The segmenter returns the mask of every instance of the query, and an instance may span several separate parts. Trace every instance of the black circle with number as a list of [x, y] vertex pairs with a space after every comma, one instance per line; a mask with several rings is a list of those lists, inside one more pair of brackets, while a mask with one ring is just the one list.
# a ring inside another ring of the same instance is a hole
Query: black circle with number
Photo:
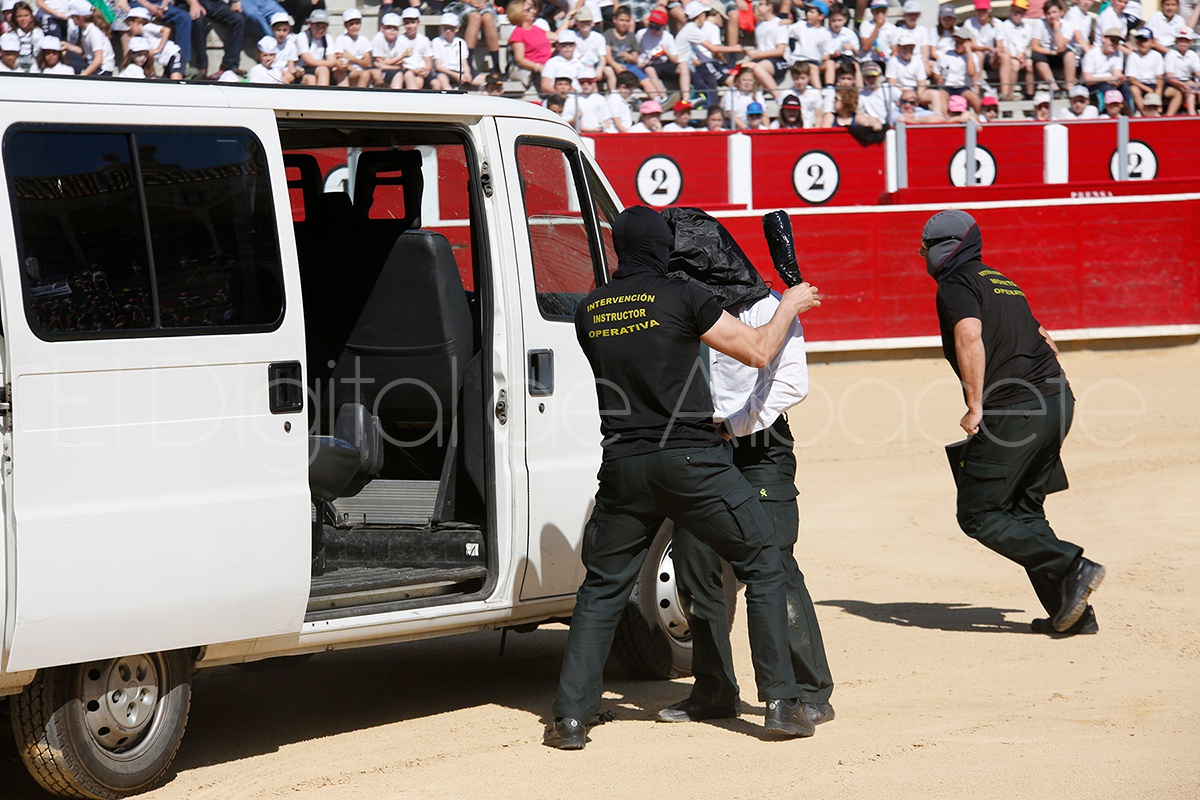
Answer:
[[[682, 194], [684, 186], [684, 178], [683, 171], [676, 160], [659, 152], [642, 161], [634, 177], [635, 188], [641, 201], [649, 206], [660, 207], [670, 205], [678, 201]], [[645, 192], [642, 185], [643, 172], [647, 166], [651, 166], [651, 171], [647, 177], [653, 185]], [[655, 168], [651, 162], [667, 162], [675, 174], [669, 174], [665, 166]], [[678, 181], [677, 188], [669, 185], [674, 179]]]
[[[830, 201], [836, 194], [840, 186], [840, 171], [834, 158], [828, 153], [822, 150], [808, 150], [797, 159], [792, 168], [793, 190], [801, 200], [812, 205], [821, 205]], [[812, 180], [804, 190], [796, 182], [796, 172], [806, 161], [805, 173]]]
[[[1152, 180], [1157, 177], [1159, 164], [1156, 152], [1149, 144], [1142, 140], [1130, 139], [1127, 146], [1128, 166], [1127, 176], [1129, 180]], [[1109, 168], [1110, 176], [1114, 181], [1119, 180], [1119, 148], [1114, 148], [1109, 158]]]
[[[981, 187], [994, 185], [999, 173], [999, 165], [993, 153], [986, 147], [976, 144], [975, 168], [976, 178], [975, 186]], [[965, 156], [965, 146], [955, 151], [947, 165], [947, 174], [950, 185], [959, 188], [967, 187], [965, 180], [966, 171]], [[963, 171], [964, 183], [960, 184], [955, 182], [955, 160], [961, 153], [963, 157]], [[980, 154], [984, 155], [987, 161], [980, 158]]]

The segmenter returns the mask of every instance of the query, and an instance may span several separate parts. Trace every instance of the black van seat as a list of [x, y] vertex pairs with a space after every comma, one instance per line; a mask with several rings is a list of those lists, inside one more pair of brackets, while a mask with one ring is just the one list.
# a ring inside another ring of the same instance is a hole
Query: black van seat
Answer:
[[329, 501], [355, 493], [381, 470], [383, 461], [382, 438], [378, 420], [372, 417], [366, 407], [357, 403], [346, 403], [339, 410], [333, 436], [313, 436], [309, 438], [309, 475], [310, 491], [314, 499]]
[[463, 285], [449, 242], [442, 234], [426, 230], [411, 230], [399, 235], [334, 367], [332, 376], [337, 393], [358, 392], [356, 399], [387, 423], [403, 423], [426, 427], [448, 427], [452, 422], [464, 371], [473, 354], [473, 325]]

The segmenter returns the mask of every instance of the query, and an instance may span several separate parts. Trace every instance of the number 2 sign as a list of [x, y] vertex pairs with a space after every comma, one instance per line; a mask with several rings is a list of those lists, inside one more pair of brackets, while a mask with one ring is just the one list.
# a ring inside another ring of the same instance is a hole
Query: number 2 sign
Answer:
[[811, 204], [817, 205], [825, 203], [833, 197], [839, 188], [840, 174], [836, 162], [830, 155], [822, 151], [811, 151], [804, 154], [797, 160], [792, 173], [794, 190], [801, 199]]
[[644, 161], [639, 167], [636, 174], [636, 187], [638, 195], [642, 202], [649, 206], [662, 207], [675, 203], [680, 197], [683, 186], [683, 177], [679, 165], [671, 158], [661, 155], [654, 155]]

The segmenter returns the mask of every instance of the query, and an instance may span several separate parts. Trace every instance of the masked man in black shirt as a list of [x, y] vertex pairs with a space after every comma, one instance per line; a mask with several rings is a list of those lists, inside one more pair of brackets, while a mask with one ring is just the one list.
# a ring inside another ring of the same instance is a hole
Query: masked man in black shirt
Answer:
[[1074, 399], [1050, 336], [1033, 316], [1024, 293], [1015, 282], [981, 262], [982, 238], [974, 218], [954, 209], [934, 215], [925, 225], [920, 253], [926, 260], [928, 273], [938, 282], [937, 307], [944, 355], [962, 382], [967, 411], [959, 424], [970, 436], [962, 452], [958, 479], [957, 518], [964, 533], [1024, 567], [1049, 619], [1034, 619], [1033, 632], [1066, 635], [1097, 632], [1098, 626], [1088, 599], [1104, 578], [1106, 568], [1082, 556], [1083, 548], [1057, 538], [1044, 515], [1043, 503], [1056, 470], [1061, 470], [1060, 449], [1073, 419]]
[[713, 425], [713, 405], [700, 360], [700, 342], [753, 366], [767, 363], [782, 346], [795, 315], [820, 304], [814, 289], [805, 283], [783, 293], [778, 310], [767, 324], [753, 329], [722, 310], [713, 294], [699, 284], [667, 276], [673, 236], [665, 220], [650, 208], [634, 207], [617, 216], [612, 230], [619, 263], [612, 282], [595, 290], [580, 303], [575, 318], [577, 336], [595, 375], [600, 408], [603, 455], [595, 506], [585, 529], [582, 556], [587, 574], [578, 592], [551, 722], [543, 743], [563, 750], [584, 748], [587, 724], [600, 707], [603, 670], [621, 612], [655, 534], [668, 517], [725, 557], [746, 587], [747, 616], [759, 698], [767, 703], [766, 731], [781, 737], [810, 737], [815, 730], [801, 705], [790, 658], [784, 572], [770, 524], [750, 485], [733, 466], [730, 447]]

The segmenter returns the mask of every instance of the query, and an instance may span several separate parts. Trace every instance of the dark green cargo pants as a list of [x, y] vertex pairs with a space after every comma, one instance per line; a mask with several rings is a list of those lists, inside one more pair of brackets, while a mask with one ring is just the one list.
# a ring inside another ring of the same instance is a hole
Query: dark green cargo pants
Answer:
[[578, 592], [554, 706], [554, 716], [588, 721], [600, 707], [603, 671], [616, 627], [650, 544], [665, 519], [687, 528], [729, 562], [738, 578], [746, 583], [747, 615], [759, 700], [793, 698], [799, 696], [789, 658], [784, 576], [778, 550], [771, 541], [770, 525], [750, 485], [733, 465], [728, 444], [710, 447], [671, 449], [606, 461], [601, 466], [595, 506], [584, 532], [582, 559], [588, 572]]
[[1061, 446], [1072, 423], [1075, 402], [1069, 388], [1059, 394], [985, 411], [979, 432], [966, 445], [958, 484], [957, 517], [961, 529], [969, 536], [1025, 568], [1040, 602], [1052, 618], [1058, 611], [1061, 604], [1060, 584], [1075, 558], [1084, 552], [1080, 546], [1058, 539], [1045, 516], [1043, 506], [1050, 477], [1060, 457]]
[[[796, 464], [793, 439], [785, 417], [780, 417], [772, 428], [734, 440], [734, 464], [754, 489], [771, 525], [772, 542], [779, 552], [784, 569], [791, 663], [802, 701], [814, 703], [828, 702], [834, 687], [813, 603], [793, 553], [797, 540], [799, 519], [795, 482]], [[726, 704], [738, 696], [728, 628], [728, 612], [724, 600], [720, 556], [685, 530], [676, 528], [672, 552], [678, 586], [686, 599], [692, 638], [693, 699], [700, 703]]]

